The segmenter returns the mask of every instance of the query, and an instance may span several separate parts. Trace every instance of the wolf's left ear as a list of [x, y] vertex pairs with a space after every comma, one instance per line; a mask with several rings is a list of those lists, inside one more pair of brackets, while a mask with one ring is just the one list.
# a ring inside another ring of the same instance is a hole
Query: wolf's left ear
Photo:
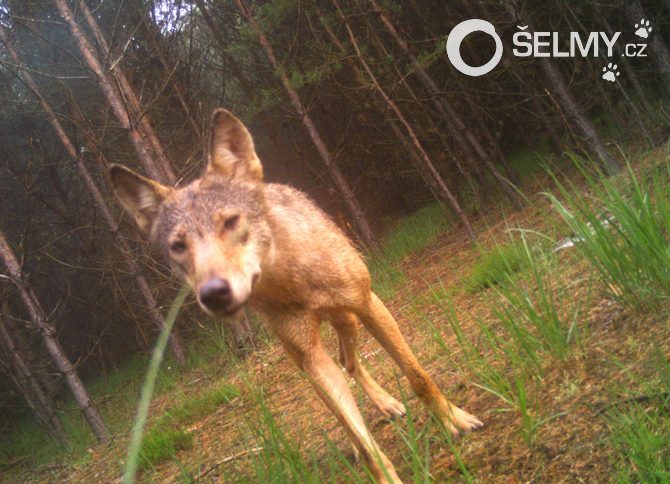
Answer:
[[162, 185], [159, 183], [144, 177], [125, 167], [117, 164], [112, 164], [110, 170], [110, 175], [113, 187], [123, 207], [132, 215], [142, 232], [146, 234], [150, 232], [151, 226], [158, 212], [158, 208], [168, 195], [171, 189]]
[[228, 180], [234, 180], [250, 182], [260, 182], [263, 178], [263, 169], [260, 161], [255, 151], [254, 144], [250, 134], [242, 122], [227, 110], [220, 108], [215, 111], [212, 119], [209, 152], [209, 162], [204, 176], [221, 176]]

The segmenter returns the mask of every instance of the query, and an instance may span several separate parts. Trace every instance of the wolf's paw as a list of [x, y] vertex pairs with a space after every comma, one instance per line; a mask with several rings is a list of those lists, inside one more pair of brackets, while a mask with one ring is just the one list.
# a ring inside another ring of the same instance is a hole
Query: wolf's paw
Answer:
[[461, 433], [474, 431], [482, 428], [484, 425], [478, 418], [454, 405], [451, 405], [451, 418], [454, 424], [458, 429]]
[[387, 394], [388, 395], [378, 395], [373, 398], [373, 403], [387, 419], [392, 419], [404, 416], [406, 412], [405, 406], [394, 398]]
[[641, 21], [637, 24], [635, 26], [636, 29], [635, 34], [639, 37], [646, 39], [648, 38], [653, 29], [650, 25], [650, 20], [641, 19]]
[[451, 431], [452, 434], [455, 438], [464, 433], [475, 431], [481, 429], [484, 425], [478, 418], [450, 403], [446, 403], [446, 410], [442, 410], [438, 412], [438, 416], [447, 429]]

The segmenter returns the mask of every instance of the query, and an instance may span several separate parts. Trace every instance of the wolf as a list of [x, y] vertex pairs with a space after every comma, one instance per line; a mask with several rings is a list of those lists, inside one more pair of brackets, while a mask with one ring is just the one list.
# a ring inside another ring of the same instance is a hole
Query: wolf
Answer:
[[199, 304], [205, 312], [216, 317], [237, 318], [248, 304], [259, 315], [280, 341], [290, 357], [313, 385], [319, 396], [340, 422], [374, 478], [381, 482], [401, 482], [392, 464], [379, 447], [366, 426], [343, 372], [325, 350], [318, 326], [323, 320], [332, 324], [339, 341], [339, 361], [384, 416], [391, 418], [404, 415], [405, 408], [373, 379], [361, 363], [356, 351], [361, 323], [386, 350], [408, 379], [412, 389], [432, 414], [455, 435], [483, 427], [480, 420], [449, 402], [421, 366], [405, 341], [394, 318], [381, 300], [371, 289], [370, 275], [361, 255], [348, 238], [308, 196], [288, 186], [263, 182], [263, 169], [250, 133], [241, 121], [226, 109], [217, 109], [212, 118], [206, 167], [201, 177], [180, 188], [167, 187], [117, 164], [109, 169], [113, 187], [123, 207], [131, 214], [141, 231], [161, 249], [172, 268], [193, 290]]

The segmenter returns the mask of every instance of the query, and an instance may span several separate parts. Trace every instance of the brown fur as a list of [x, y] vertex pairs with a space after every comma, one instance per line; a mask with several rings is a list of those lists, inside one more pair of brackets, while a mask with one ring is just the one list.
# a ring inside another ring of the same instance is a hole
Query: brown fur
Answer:
[[[262, 168], [249, 133], [241, 122], [227, 111], [220, 109], [214, 114], [208, 166], [203, 177], [180, 189], [167, 188], [119, 166], [113, 166], [111, 174], [117, 194], [143, 231], [161, 246], [175, 271], [193, 287], [204, 311], [233, 318], [247, 302], [261, 315], [299, 368], [306, 373], [321, 398], [339, 420], [375, 477], [380, 481], [400, 482], [393, 466], [376, 444], [365, 424], [342, 372], [324, 349], [318, 329], [321, 320], [329, 321], [337, 332], [340, 344], [340, 362], [365, 391], [379, 410], [388, 417], [404, 415], [404, 406], [380, 387], [360, 364], [356, 351], [360, 322], [380, 342], [406, 375], [414, 391], [434, 415], [455, 434], [483, 426], [479, 420], [450, 403], [419, 364], [403, 338], [394, 319], [382, 302], [371, 290], [369, 273], [359, 253], [333, 222], [304, 194], [287, 186], [262, 183]], [[203, 302], [204, 285], [214, 279], [225, 282], [230, 291], [223, 310], [214, 310]]]

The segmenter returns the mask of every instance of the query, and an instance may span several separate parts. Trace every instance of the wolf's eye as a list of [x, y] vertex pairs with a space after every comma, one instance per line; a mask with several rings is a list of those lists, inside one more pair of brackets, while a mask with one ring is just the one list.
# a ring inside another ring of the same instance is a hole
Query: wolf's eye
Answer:
[[240, 216], [236, 214], [229, 217], [224, 221], [224, 228], [227, 230], [231, 230], [235, 229], [239, 221], [240, 217]]
[[176, 240], [178, 241], [173, 241], [169, 246], [170, 251], [175, 254], [182, 254], [186, 249], [186, 244], [185, 242], [181, 240]]

